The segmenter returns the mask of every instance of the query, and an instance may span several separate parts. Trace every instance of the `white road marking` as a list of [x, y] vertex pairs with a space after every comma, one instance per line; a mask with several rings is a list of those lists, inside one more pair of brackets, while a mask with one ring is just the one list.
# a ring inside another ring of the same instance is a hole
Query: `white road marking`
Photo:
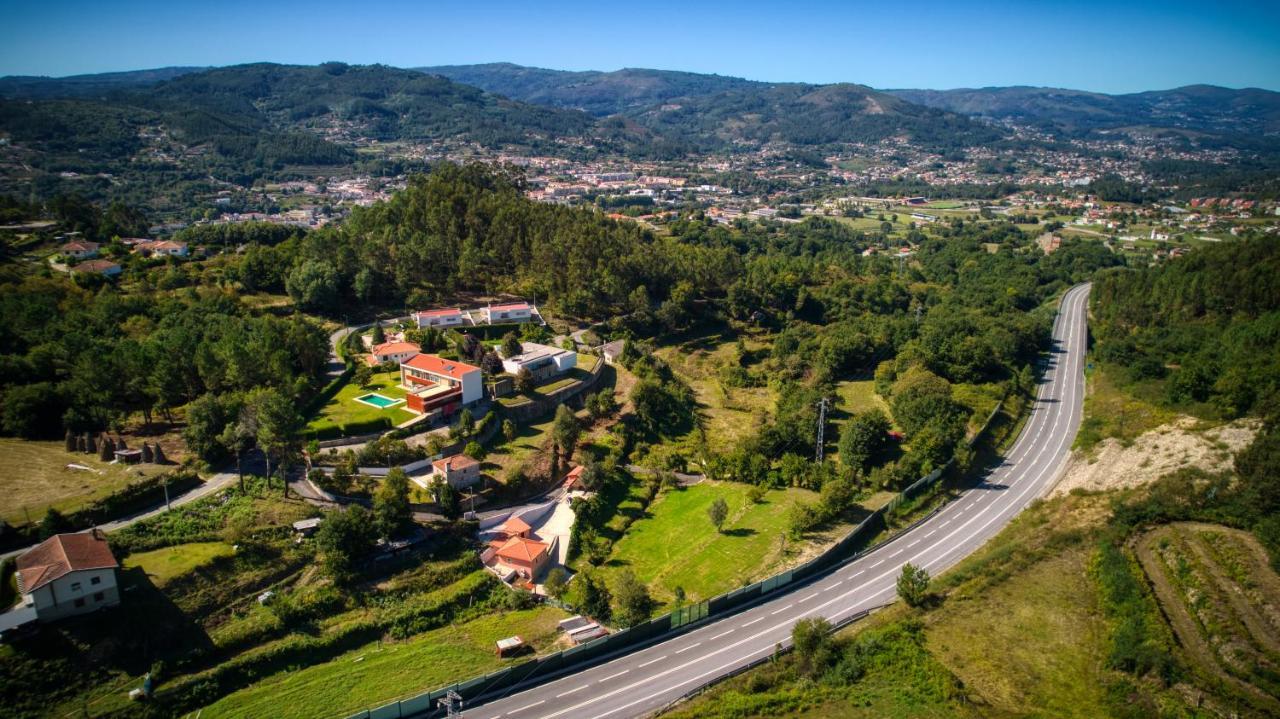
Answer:
[[770, 616], [775, 615], [792, 608], [793, 604], [788, 604], [770, 613]]
[[[602, 683], [611, 680], [628, 673], [631, 670], [623, 670], [602, 679], [598, 680], [598, 683]], [[696, 644], [692, 646], [697, 646]]]
[[557, 699], [567, 696], [582, 690], [586, 689], [588, 685], [584, 685], [557, 695], [556, 696]]
[[725, 636], [735, 631], [735, 629], [730, 629], [711, 638], [707, 641], [713, 641], [720, 638]]
[[546, 700], [541, 700], [525, 706], [518, 709], [513, 710], [510, 714], [516, 714], [540, 705], [545, 703]]
[[699, 642], [694, 644], [676, 651], [675, 654], [680, 654], [684, 652], [700, 646], [702, 642]]
[[761, 616], [748, 622], [744, 623], [741, 627], [745, 628], [761, 621], [766, 617]]
[[643, 668], [651, 665], [658, 662], [662, 661], [667, 658], [667, 654], [644, 663], [638, 665], [639, 668]]

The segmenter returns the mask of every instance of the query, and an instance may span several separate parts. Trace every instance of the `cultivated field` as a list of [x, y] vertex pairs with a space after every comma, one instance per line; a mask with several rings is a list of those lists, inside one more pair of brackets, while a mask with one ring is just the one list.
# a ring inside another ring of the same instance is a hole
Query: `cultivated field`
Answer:
[[1220, 526], [1195, 523], [1182, 523], [1158, 527], [1139, 538], [1134, 549], [1154, 589], [1164, 615], [1168, 617], [1190, 667], [1221, 687], [1235, 704], [1229, 707], [1246, 715], [1280, 715], [1280, 591], [1280, 579], [1272, 569], [1263, 549], [1250, 534]]

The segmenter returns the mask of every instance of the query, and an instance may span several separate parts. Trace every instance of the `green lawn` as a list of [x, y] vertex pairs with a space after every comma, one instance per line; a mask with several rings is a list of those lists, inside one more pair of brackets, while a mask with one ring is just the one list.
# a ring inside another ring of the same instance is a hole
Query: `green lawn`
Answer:
[[[803, 544], [781, 540], [787, 528], [787, 509], [798, 501], [815, 499], [815, 493], [798, 489], [768, 491], [764, 502], [753, 506], [746, 498], [748, 484], [707, 481], [683, 490], [668, 490], [651, 504], [646, 514], [631, 525], [624, 537], [617, 542], [603, 569], [607, 574], [627, 568], [649, 586], [654, 598], [663, 603], [673, 601], [675, 587], [682, 587], [690, 601], [702, 600], [766, 577], [795, 560]], [[722, 533], [717, 533], [706, 512], [716, 498], [724, 498], [729, 506], [729, 516]]]
[[321, 410], [308, 426], [308, 430], [318, 433], [341, 431], [342, 426], [376, 421], [380, 417], [387, 417], [394, 426], [414, 418], [414, 414], [405, 410], [402, 403], [383, 409], [355, 400], [359, 397], [374, 392], [390, 398], [404, 400], [406, 393], [399, 386], [399, 371], [374, 373], [371, 383], [366, 387], [360, 387], [349, 381]]
[[156, 586], [162, 586], [174, 578], [206, 564], [221, 556], [230, 556], [233, 552], [232, 547], [222, 542], [197, 542], [177, 545], [152, 551], [131, 554], [123, 562], [123, 569], [140, 567]]
[[[99, 460], [96, 454], [68, 453], [62, 441], [30, 441], [13, 438], [0, 438], [0, 492], [6, 499], [0, 506], [0, 519], [13, 524], [22, 524], [28, 521], [38, 522], [50, 506], [65, 512], [79, 509], [148, 475], [159, 473], [161, 468], [151, 465], [113, 465]], [[66, 466], [73, 463], [92, 468], [88, 470], [71, 469]]]
[[341, 717], [400, 698], [404, 698], [496, 669], [525, 659], [498, 659], [495, 655], [495, 640], [517, 634], [541, 652], [554, 643], [558, 621], [568, 614], [548, 606], [533, 609], [489, 615], [471, 621], [422, 633], [404, 642], [378, 643], [356, 649], [331, 661], [290, 672], [282, 672], [228, 696], [201, 710], [201, 719], [273, 717], [277, 719], [311, 719], [315, 717]]
[[[874, 380], [851, 380], [837, 383], [837, 393], [841, 400], [839, 407], [846, 415], [850, 415], [867, 411], [871, 409], [879, 409], [892, 419], [892, 413], [886, 400], [876, 393]], [[834, 420], [838, 422], [846, 421], [847, 417]]]

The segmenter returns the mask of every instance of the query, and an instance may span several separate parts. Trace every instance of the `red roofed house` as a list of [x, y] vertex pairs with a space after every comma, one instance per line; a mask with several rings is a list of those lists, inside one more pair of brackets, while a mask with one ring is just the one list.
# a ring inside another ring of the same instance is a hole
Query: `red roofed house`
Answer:
[[169, 240], [144, 240], [133, 245], [133, 252], [148, 256], [164, 256], [187, 257], [189, 252], [187, 243]]
[[434, 477], [449, 484], [452, 488], [459, 489], [476, 484], [480, 479], [480, 462], [463, 454], [459, 454], [433, 461], [432, 465]]
[[463, 316], [460, 308], [441, 309], [416, 312], [415, 317], [418, 328], [431, 327], [443, 327], [459, 325], [463, 323]]
[[388, 362], [403, 363], [421, 352], [420, 346], [410, 342], [385, 342], [375, 346], [371, 350], [371, 356], [376, 363], [380, 364]]
[[571, 489], [579, 484], [581, 477], [585, 470], [585, 465], [577, 465], [567, 473], [564, 483], [564, 487], [567, 489]]
[[121, 274], [122, 270], [120, 264], [103, 259], [90, 259], [77, 264], [70, 269], [73, 274], [83, 274], [88, 273], [99, 274], [109, 277], [113, 277]]
[[92, 258], [98, 255], [100, 246], [98, 243], [80, 240], [76, 240], [64, 244], [60, 249], [61, 254], [73, 259], [78, 260]]
[[487, 306], [482, 309], [483, 317], [488, 324], [514, 323], [529, 322], [532, 318], [532, 306], [522, 302]]
[[50, 621], [119, 604], [120, 598], [115, 569], [119, 566], [101, 532], [57, 534], [17, 558], [17, 579], [24, 606], [34, 608], [39, 621]]
[[549, 544], [519, 536], [512, 536], [496, 550], [495, 555], [498, 571], [502, 574], [507, 574], [503, 569], [508, 569], [518, 574], [526, 580], [532, 580], [538, 576], [549, 560]]
[[461, 407], [483, 399], [483, 382], [480, 368], [452, 360], [446, 360], [436, 355], [422, 353], [416, 355], [401, 364], [401, 385], [407, 390], [406, 409], [423, 414], [441, 413], [442, 416], [451, 414]]

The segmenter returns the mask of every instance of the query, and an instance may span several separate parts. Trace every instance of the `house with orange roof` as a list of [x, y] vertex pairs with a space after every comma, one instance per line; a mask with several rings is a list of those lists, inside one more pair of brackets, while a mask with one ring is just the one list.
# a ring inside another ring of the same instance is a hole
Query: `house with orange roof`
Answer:
[[480, 368], [453, 360], [448, 360], [432, 354], [420, 353], [401, 363], [401, 386], [407, 391], [405, 408], [421, 414], [434, 414], [449, 415], [466, 405], [470, 405], [483, 399], [483, 382]]
[[519, 323], [528, 322], [532, 320], [533, 307], [529, 303], [520, 302], [494, 305], [489, 305], [481, 309], [482, 316], [488, 324]]
[[17, 579], [23, 607], [33, 609], [39, 621], [47, 622], [120, 604], [120, 596], [116, 574], [119, 565], [109, 547], [104, 534], [96, 529], [90, 532], [57, 534], [17, 557]]
[[420, 346], [412, 342], [398, 341], [389, 341], [377, 345], [371, 348], [370, 356], [376, 364], [381, 364], [389, 362], [402, 363], [410, 359], [421, 352]]
[[512, 536], [494, 552], [495, 568], [501, 576], [507, 576], [513, 572], [525, 580], [532, 581], [540, 575], [550, 559], [548, 544], [521, 536]]
[[455, 489], [459, 489], [471, 486], [480, 481], [480, 462], [463, 454], [459, 454], [432, 461], [433, 478], [446, 483]]
[[91, 259], [78, 263], [70, 269], [73, 274], [99, 274], [108, 277], [115, 277], [122, 273], [122, 269], [120, 265], [109, 260], [103, 259]]
[[96, 257], [99, 253], [100, 246], [99, 243], [80, 240], [74, 240], [61, 246], [60, 253], [69, 258], [76, 260], [81, 260]]

